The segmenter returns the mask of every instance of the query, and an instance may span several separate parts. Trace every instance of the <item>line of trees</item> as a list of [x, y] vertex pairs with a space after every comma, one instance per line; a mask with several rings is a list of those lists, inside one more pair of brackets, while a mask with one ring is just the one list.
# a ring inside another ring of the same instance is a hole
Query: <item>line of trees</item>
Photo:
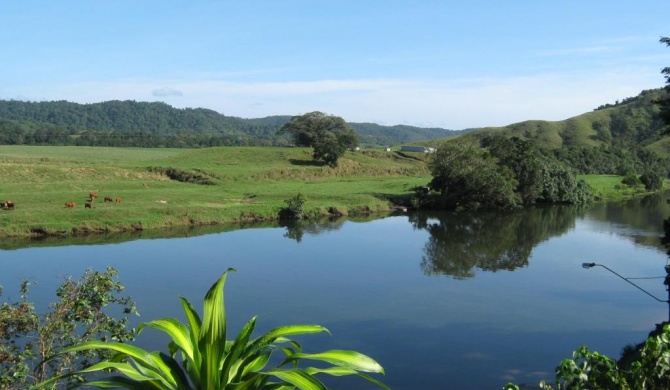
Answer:
[[0, 144], [7, 145], [42, 145], [65, 146], [95, 146], [116, 147], [171, 148], [191, 148], [225, 146], [278, 146], [288, 144], [287, 140], [275, 140], [255, 137], [243, 134], [218, 135], [206, 134], [199, 134], [187, 131], [183, 131], [168, 135], [164, 135], [143, 131], [130, 131], [126, 132], [85, 130], [81, 131], [69, 130], [65, 127], [48, 125], [23, 125], [14, 121], [0, 119]]

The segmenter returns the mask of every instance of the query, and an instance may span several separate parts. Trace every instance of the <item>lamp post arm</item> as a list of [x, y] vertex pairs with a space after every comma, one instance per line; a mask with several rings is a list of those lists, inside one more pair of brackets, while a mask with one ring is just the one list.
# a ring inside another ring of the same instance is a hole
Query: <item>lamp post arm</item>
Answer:
[[659, 302], [670, 303], [670, 300], [662, 300], [656, 297], [629, 280], [608, 267], [604, 265], [600, 264], [594, 264], [595, 266], [599, 266], [604, 268], [606, 269], [620, 278], [624, 280], [638, 289], [651, 297]]

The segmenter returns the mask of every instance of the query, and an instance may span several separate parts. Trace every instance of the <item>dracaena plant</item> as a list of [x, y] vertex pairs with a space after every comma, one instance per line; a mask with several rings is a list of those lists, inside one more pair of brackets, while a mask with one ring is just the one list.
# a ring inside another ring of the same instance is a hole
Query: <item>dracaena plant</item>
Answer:
[[[202, 319], [187, 300], [182, 297], [181, 302], [187, 320], [185, 324], [173, 318], [159, 319], [141, 324], [139, 329], [152, 328], [163, 332], [170, 336], [169, 353], [149, 352], [130, 344], [93, 341], [65, 349], [63, 353], [97, 349], [114, 351], [112, 358], [82, 370], [80, 374], [97, 373], [95, 377], [86, 381], [83, 385], [105, 388], [146, 389], [206, 389], [210, 390], [303, 389], [327, 389], [326, 385], [318, 379], [316, 375], [330, 375], [334, 376], [357, 375], [385, 389], [389, 389], [385, 384], [364, 373], [384, 373], [383, 368], [373, 359], [356, 351], [334, 350], [311, 354], [302, 352], [301, 344], [287, 337], [298, 335], [324, 332], [328, 332], [327, 328], [317, 325], [293, 325], [278, 327], [255, 339], [251, 338], [256, 322], [256, 316], [248, 322], [234, 340], [226, 340], [226, 317], [224, 303], [224, 286], [229, 269], [211, 287], [204, 298]], [[274, 359], [279, 365], [269, 368], [272, 352], [278, 352], [283, 359]], [[320, 368], [298, 364], [307, 361], [316, 361], [328, 367]], [[111, 371], [114, 375], [102, 378], [99, 373]]]

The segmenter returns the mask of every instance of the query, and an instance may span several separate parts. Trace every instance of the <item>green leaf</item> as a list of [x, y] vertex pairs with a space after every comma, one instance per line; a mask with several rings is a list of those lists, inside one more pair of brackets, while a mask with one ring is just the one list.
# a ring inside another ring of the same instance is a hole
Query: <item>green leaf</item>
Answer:
[[[259, 346], [271, 343], [284, 336], [319, 333], [324, 332], [330, 334], [327, 328], [319, 325], [309, 324], [298, 324], [296, 325], [290, 325], [278, 327], [268, 332], [254, 341], [252, 344], [251, 348], [255, 348]], [[286, 342], [291, 341], [287, 339]]]
[[384, 389], [390, 390], [390, 388], [381, 382], [365, 374], [356, 371], [356, 370], [346, 367], [339, 367], [319, 368], [309, 367], [304, 370], [311, 375], [320, 374], [325, 374], [333, 376], [339, 376], [356, 375], [369, 381], [375, 384]]
[[219, 370], [222, 361], [225, 356], [226, 330], [226, 318], [224, 300], [224, 289], [227, 273], [234, 269], [230, 269], [224, 272], [217, 282], [214, 283], [207, 293], [203, 301], [203, 320], [199, 335], [198, 346], [200, 350], [202, 358], [202, 362], [200, 368], [200, 378], [202, 387], [206, 389], [216, 389], [220, 388], [220, 379]]
[[188, 379], [179, 363], [172, 357], [161, 352], [155, 352], [151, 354], [153, 359], [164, 374], [165, 378], [169, 379], [171, 386], [182, 389], [190, 388]]
[[154, 389], [159, 390], [165, 389], [157, 383], [152, 381], [146, 381], [138, 382], [124, 377], [116, 376], [111, 376], [103, 379], [91, 381], [86, 383], [87, 386], [91, 386], [103, 389], [119, 388], [133, 390], [150, 390]]
[[191, 342], [190, 333], [184, 324], [173, 318], [165, 318], [140, 324], [138, 328], [138, 333], [141, 332], [144, 327], [150, 327], [163, 332], [170, 336], [176, 345], [187, 355], [190, 360], [193, 360], [193, 354], [194, 346]]
[[197, 338], [199, 334], [201, 326], [201, 320], [197, 312], [186, 298], [180, 296], [180, 300], [191, 331], [192, 343], [193, 345], [197, 345]]
[[64, 348], [60, 353], [66, 353], [73, 352], [96, 349], [104, 349], [111, 350], [125, 354], [137, 361], [142, 363], [148, 366], [152, 365], [153, 360], [148, 352], [140, 348], [128, 344], [120, 343], [113, 343], [95, 340]]
[[[230, 388], [230, 390], [253, 390], [262, 389], [266, 390], [267, 388], [266, 384], [267, 384], [269, 377], [268, 375], [258, 373], [249, 376], [242, 381], [229, 385], [226, 389]], [[292, 386], [291, 389], [295, 389]]]
[[242, 354], [255, 327], [256, 317], [253, 317], [244, 327], [234, 342], [231, 344], [227, 354], [222, 362], [221, 373], [221, 384], [228, 384], [230, 380], [236, 377], [237, 369], [230, 370], [237, 365], [238, 367], [241, 362], [240, 357]]
[[200, 386], [201, 382], [201, 375], [202, 355], [199, 346], [199, 337], [201, 326], [201, 320], [195, 309], [193, 307], [184, 297], [179, 297], [190, 328], [190, 333], [191, 343], [193, 346], [193, 357], [191, 362], [185, 361], [185, 368], [189, 375], [189, 376], [196, 386]]
[[255, 355], [249, 356], [243, 361], [242, 365], [243, 369], [242, 368], [241, 378], [245, 378], [249, 373], [253, 373], [261, 371], [267, 364], [270, 358], [270, 352], [263, 352], [257, 356]]
[[301, 369], [283, 370], [272, 369], [267, 372], [267, 374], [274, 376], [303, 390], [327, 390], [324, 384], [317, 379]]
[[113, 369], [118, 371], [127, 377], [132, 380], [139, 381], [154, 380], [159, 378], [141, 374], [135, 367], [128, 363], [117, 363], [104, 361], [93, 365], [80, 371], [82, 373], [88, 373], [110, 369]]
[[297, 353], [289, 357], [289, 359], [306, 359], [324, 361], [338, 366], [351, 368], [358, 371], [380, 373], [384, 373], [383, 367], [370, 357], [355, 351], [341, 350], [332, 350], [324, 352], [313, 354]]

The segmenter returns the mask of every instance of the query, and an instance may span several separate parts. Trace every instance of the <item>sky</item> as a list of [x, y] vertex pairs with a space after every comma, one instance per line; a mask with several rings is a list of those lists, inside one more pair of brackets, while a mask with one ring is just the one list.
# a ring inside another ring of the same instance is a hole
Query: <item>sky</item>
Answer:
[[661, 69], [670, 65], [670, 48], [658, 42], [662, 36], [670, 36], [667, 0], [467, 0], [228, 0], [222, 1], [122, 0], [110, 1], [36, 0], [32, 1], [4, 1], [0, 6], [0, 99], [31, 101], [65, 100], [84, 104], [110, 100], [161, 101], [178, 108], [208, 108], [228, 116], [255, 118], [277, 115], [301, 115], [315, 110], [342, 117], [347, 121], [453, 129], [506, 125], [527, 120], [563, 120], [666, 84]]

